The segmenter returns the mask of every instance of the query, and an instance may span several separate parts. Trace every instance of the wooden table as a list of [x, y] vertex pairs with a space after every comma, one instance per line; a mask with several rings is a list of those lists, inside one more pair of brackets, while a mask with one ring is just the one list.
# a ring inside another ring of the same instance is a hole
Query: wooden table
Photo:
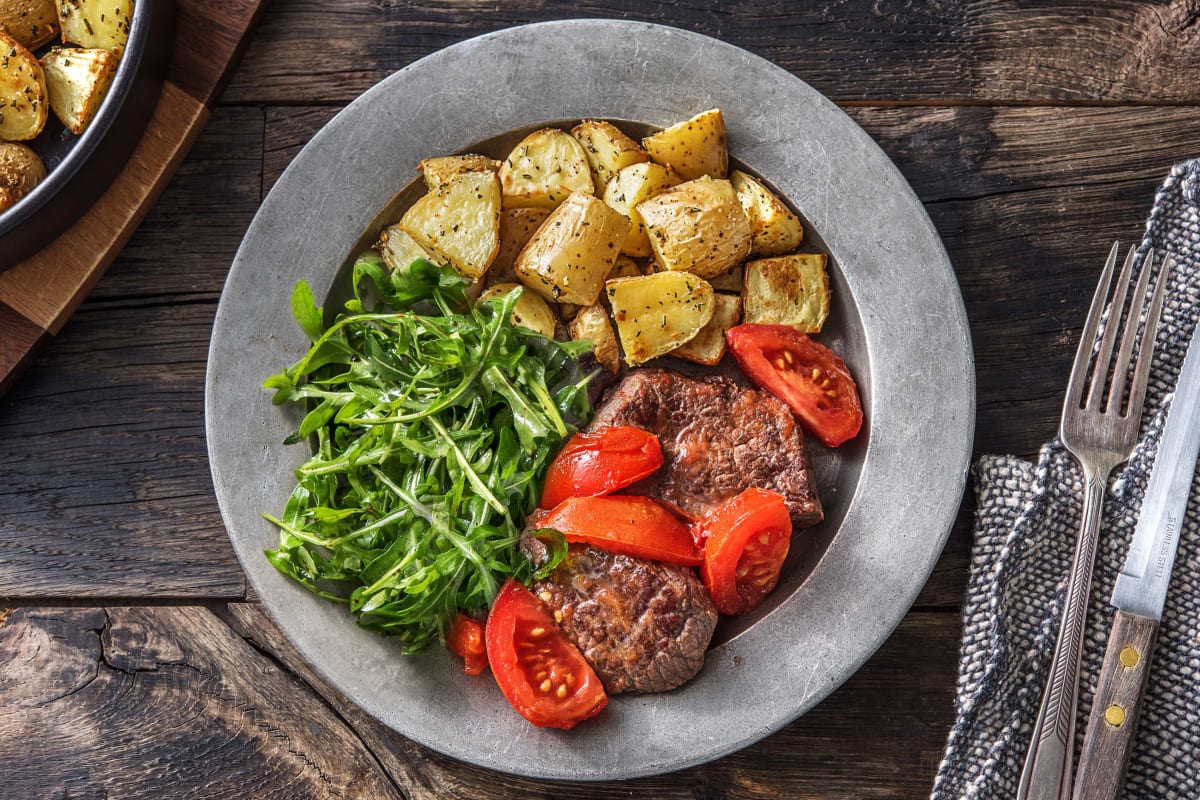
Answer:
[[1032, 454], [1054, 432], [1067, 369], [1099, 267], [1113, 239], [1138, 239], [1157, 184], [1172, 163], [1200, 154], [1200, 8], [1194, 0], [1155, 5], [1123, 2], [1041, 3], [1021, 10], [989, 3], [792, 3], [638, 2], [375, 3], [364, 0], [276, 0], [198, 142], [116, 264], [0, 403], [0, 606], [0, 757], [0, 793], [6, 798], [259, 798], [398, 797], [915, 798], [927, 796], [952, 717], [961, 600], [968, 570], [970, 491], [939, 566], [901, 626], [859, 673], [809, 714], [759, 744], [712, 764], [673, 775], [616, 784], [562, 785], [515, 778], [461, 764], [392, 734], [339, 696], [284, 641], [256, 601], [229, 547], [212, 491], [204, 443], [202, 398], [208, 337], [223, 280], [240, 238], [265, 193], [298, 149], [326, 120], [370, 85], [425, 54], [466, 37], [523, 22], [582, 15], [626, 17], [676, 25], [722, 38], [775, 61], [843, 105], [895, 160], [926, 205], [957, 270], [973, 332], [978, 378], [976, 453]]

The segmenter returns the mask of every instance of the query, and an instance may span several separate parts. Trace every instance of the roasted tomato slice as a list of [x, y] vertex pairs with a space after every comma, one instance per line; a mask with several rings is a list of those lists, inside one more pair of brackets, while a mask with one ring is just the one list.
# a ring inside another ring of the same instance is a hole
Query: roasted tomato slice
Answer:
[[631, 426], [615, 426], [588, 433], [576, 433], [556, 456], [549, 469], [541, 500], [541, 508], [551, 509], [569, 497], [586, 497], [604, 495], [627, 486], [651, 474], [663, 464], [663, 455], [658, 439], [654, 434]]
[[827, 348], [789, 326], [746, 323], [731, 328], [726, 332], [727, 344], [744, 373], [757, 385], [785, 402], [807, 430], [827, 445], [834, 447], [855, 436], [861, 428], [863, 414], [857, 387], [843, 360]]
[[705, 541], [705, 554], [700, 573], [718, 611], [724, 614], [743, 614], [755, 609], [777, 584], [781, 568], [789, 548], [792, 525], [784, 497], [776, 492], [755, 488], [750, 488], [710, 510], [696, 523], [700, 537]]
[[518, 712], [536, 726], [569, 729], [599, 713], [607, 704], [607, 696], [598, 677], [575, 645], [569, 641], [551, 616], [545, 604], [521, 584], [509, 579], [498, 594], [486, 624], [487, 656], [494, 676], [503, 694]]
[[479, 621], [460, 612], [452, 623], [447, 639], [447, 647], [456, 655], [464, 659], [463, 671], [470, 675], [479, 675], [488, 664], [486, 649], [484, 625]]
[[548, 512], [535, 515], [535, 524], [543, 528], [551, 528], [562, 533], [568, 542], [583, 542], [617, 553], [688, 566], [700, 566], [703, 557], [694, 540], [690, 527], [657, 501], [647, 497], [618, 495], [603, 497], [568, 498]]

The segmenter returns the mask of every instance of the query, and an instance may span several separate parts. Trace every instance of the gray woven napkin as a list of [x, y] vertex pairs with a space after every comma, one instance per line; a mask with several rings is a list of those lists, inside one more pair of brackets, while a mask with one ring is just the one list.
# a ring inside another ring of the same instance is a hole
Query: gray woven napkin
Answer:
[[[1005, 456], [983, 456], [973, 468], [978, 500], [956, 699], [956, 718], [931, 796], [936, 800], [1011, 800], [1015, 793], [1052, 655], [1080, 514], [1083, 481], [1075, 462], [1056, 438], [1042, 447], [1036, 464]], [[1141, 247], [1175, 255], [1159, 332], [1139, 443], [1131, 461], [1113, 474], [1105, 502], [1084, 644], [1076, 745], [1081, 744], [1112, 618], [1109, 598], [1128, 549], [1173, 388], [1200, 311], [1200, 159], [1174, 167], [1157, 194]], [[1200, 481], [1194, 483], [1127, 777], [1124, 797], [1163, 800], [1200, 799]]]

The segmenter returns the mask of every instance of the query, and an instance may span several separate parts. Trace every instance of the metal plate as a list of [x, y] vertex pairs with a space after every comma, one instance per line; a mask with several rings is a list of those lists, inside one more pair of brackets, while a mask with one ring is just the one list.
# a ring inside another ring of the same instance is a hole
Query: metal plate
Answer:
[[[626, 778], [670, 771], [714, 759], [757, 741], [803, 714], [848, 678], [894, 630], [929, 575], [948, 535], [965, 482], [974, 425], [974, 375], [969, 334], [961, 298], [943, 246], [914, 193], [879, 147], [837, 107], [791, 74], [737, 47], [675, 28], [621, 21], [576, 20], [519, 27], [466, 41], [416, 62], [373, 87], [321, 130], [281, 176], [251, 225], [232, 267], [216, 317], [207, 376], [206, 423], [214, 486], [233, 545], [257, 593], [295, 646], [340, 690], [395, 731], [451, 756], [500, 771], [545, 778], [588, 780]], [[789, 559], [780, 586], [763, 609], [723, 627], [699, 677], [673, 693], [615, 697], [602, 715], [570, 732], [538, 730], [517, 716], [488, 678], [467, 679], [444, 651], [407, 659], [387, 640], [357, 629], [346, 611], [316, 597], [276, 572], [261, 554], [277, 537], [260, 512], [281, 510], [305, 452], [280, 444], [299, 422], [298, 411], [273, 407], [260, 381], [303, 354], [307, 342], [291, 320], [287, 297], [298, 278], [309, 280], [319, 298], [334, 289], [341, 266], [425, 157], [455, 152], [543, 122], [598, 117], [665, 127], [715, 105], [725, 112], [731, 154], [786, 196], [806, 221], [806, 241], [831, 255], [834, 308], [822, 340], [844, 356], [859, 380], [869, 424], [857, 440], [834, 451], [812, 446], [828, 520], [812, 532], [810, 548]]]
[[[111, 87], [92, 121], [81, 135], [72, 134], [51, 111], [44, 130], [27, 144], [38, 153], [46, 167], [47, 177], [10, 209], [0, 213], [0, 271], [10, 268], [45, 246], [78, 219], [108, 187], [125, 164], [139, 141], [156, 106], [173, 44], [174, 0], [138, 0], [134, 5], [128, 40]], [[57, 40], [37, 51], [39, 57], [56, 45], [71, 47]]]

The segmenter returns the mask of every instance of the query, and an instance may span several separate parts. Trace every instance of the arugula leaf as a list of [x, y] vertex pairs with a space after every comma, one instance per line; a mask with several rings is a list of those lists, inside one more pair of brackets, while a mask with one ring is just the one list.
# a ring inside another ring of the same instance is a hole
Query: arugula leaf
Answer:
[[576, 357], [586, 350], [577, 343], [556, 343], [509, 322], [517, 293], [472, 307], [467, 300], [465, 279], [420, 258], [401, 271], [389, 272], [374, 252], [367, 252], [353, 266], [354, 295], [328, 327], [307, 283], [299, 282], [291, 296], [293, 315], [314, 344], [301, 360], [263, 382], [276, 402], [307, 402], [308, 412], [288, 442], [312, 441], [314, 453], [296, 472], [298, 483], [280, 517], [264, 515], [279, 528], [278, 546], [265, 552], [277, 569], [321, 596], [347, 605], [360, 626], [399, 639], [404, 652], [421, 652], [443, 637], [457, 612], [486, 610], [506, 577], [528, 580], [551, 569], [566, 551], [565, 540], [551, 532], [537, 531], [552, 558], [537, 569], [517, 550], [525, 516], [536, 507], [545, 472], [557, 447], [593, 413]]

